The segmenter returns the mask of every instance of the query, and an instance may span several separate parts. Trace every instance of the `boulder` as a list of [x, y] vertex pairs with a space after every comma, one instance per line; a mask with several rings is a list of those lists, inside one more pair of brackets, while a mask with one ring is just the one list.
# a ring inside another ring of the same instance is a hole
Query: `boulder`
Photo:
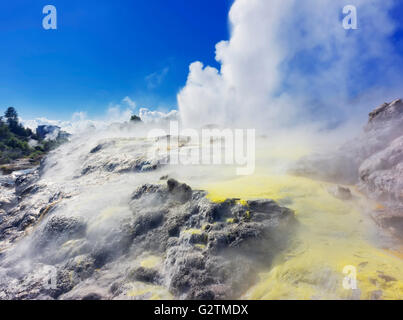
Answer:
[[[296, 225], [294, 214], [291, 210], [280, 206], [271, 200], [260, 200], [250, 201], [243, 205], [233, 198], [220, 203], [215, 203], [208, 200], [203, 191], [194, 191], [188, 186], [170, 178], [165, 185], [143, 185], [133, 193], [130, 205], [134, 215], [134, 224], [137, 231], [133, 239], [133, 247], [152, 252], [160, 256], [166, 257], [162, 274], [170, 289], [177, 297], [188, 299], [222, 299], [238, 297], [240, 288], [244, 288], [253, 281], [256, 270], [260, 264], [269, 264], [273, 256], [285, 248]], [[143, 221], [144, 212], [154, 223], [142, 223], [140, 229], [138, 229], [138, 220]], [[152, 271], [137, 270], [137, 280]], [[146, 204], [147, 210], [140, 209]], [[150, 217], [159, 217], [156, 221]], [[153, 277], [146, 277], [148, 282]]]
[[403, 237], [403, 225], [400, 221], [403, 214], [403, 101], [399, 99], [389, 103], [383, 104], [370, 113], [368, 121], [361, 136], [346, 143], [334, 152], [323, 155], [317, 154], [302, 158], [297, 163], [290, 171], [295, 174], [311, 177], [336, 183], [355, 185], [370, 198], [381, 203], [386, 209], [373, 211], [373, 217], [381, 226], [389, 226], [391, 221], [395, 222], [394, 234]]

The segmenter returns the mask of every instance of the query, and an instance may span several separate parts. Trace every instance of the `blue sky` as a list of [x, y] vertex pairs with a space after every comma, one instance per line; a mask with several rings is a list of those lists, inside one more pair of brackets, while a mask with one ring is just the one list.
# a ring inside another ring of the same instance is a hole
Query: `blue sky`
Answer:
[[[190, 62], [198, 61], [219, 68], [215, 59], [215, 43], [229, 38], [228, 15], [232, 0], [85, 0], [54, 0], [50, 2], [38, 0], [0, 1], [0, 111], [11, 105], [15, 107], [23, 119], [45, 117], [50, 119], [69, 120], [74, 112], [86, 112], [90, 119], [104, 115], [109, 105], [119, 104], [126, 95], [136, 102], [138, 107], [167, 110], [177, 107], [176, 94], [185, 85]], [[368, 87], [389, 86], [382, 72], [384, 65], [370, 60], [348, 83], [349, 90], [353, 93], [365, 92]], [[398, 56], [403, 57], [403, 1], [398, 1], [391, 15], [398, 27], [389, 40]], [[42, 29], [43, 7], [48, 4], [56, 6], [58, 14], [58, 30], [46, 30]], [[301, 72], [303, 76], [311, 74], [315, 59], [305, 61], [303, 56], [297, 55], [287, 67], [293, 68], [284, 73]], [[403, 68], [402, 59], [388, 62], [398, 74]]]
[[[140, 107], [161, 108], [176, 108], [176, 94], [185, 84], [190, 62], [200, 60], [210, 65], [217, 66], [214, 57], [214, 46], [218, 41], [229, 38], [227, 17], [231, 0], [161, 0], [115, 1], [105, 0], [67, 1], [53, 0], [49, 2], [34, 0], [0, 1], [0, 110], [13, 104], [24, 119], [44, 116], [51, 119], [70, 119], [73, 112], [86, 111], [90, 118], [104, 112], [110, 103], [119, 103], [126, 96], [131, 97]], [[58, 30], [43, 30], [42, 25], [42, 8], [48, 4], [56, 5], [58, 17]]]

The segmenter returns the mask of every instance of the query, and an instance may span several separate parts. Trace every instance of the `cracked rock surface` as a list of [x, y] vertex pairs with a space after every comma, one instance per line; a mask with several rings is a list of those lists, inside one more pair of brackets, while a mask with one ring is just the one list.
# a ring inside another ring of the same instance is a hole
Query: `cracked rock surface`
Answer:
[[286, 247], [297, 226], [293, 212], [268, 199], [245, 202], [231, 199], [218, 203], [210, 201], [203, 190], [192, 190], [191, 186], [171, 179], [161, 183], [161, 159], [149, 158], [147, 150], [153, 147], [155, 140], [121, 138], [89, 139], [85, 142], [74, 140], [51, 153], [40, 167], [13, 173], [0, 178], [0, 299], [147, 299], [151, 298], [214, 299], [238, 298], [253, 283], [260, 268], [269, 266], [274, 256]]

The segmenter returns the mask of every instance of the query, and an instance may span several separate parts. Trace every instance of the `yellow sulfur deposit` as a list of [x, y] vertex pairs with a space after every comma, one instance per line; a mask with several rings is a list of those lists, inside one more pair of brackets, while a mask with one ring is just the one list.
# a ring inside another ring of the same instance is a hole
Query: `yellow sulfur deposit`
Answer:
[[[206, 185], [202, 188], [208, 191], [210, 200], [221, 201], [226, 198], [240, 198], [244, 200], [260, 198], [267, 198], [275, 200], [281, 204], [295, 210], [296, 216], [300, 224], [300, 228], [287, 251], [280, 254], [271, 266], [261, 272], [259, 281], [242, 296], [247, 299], [370, 299], [374, 298], [389, 299], [403, 299], [403, 261], [399, 253], [393, 253], [377, 245], [375, 227], [364, 212], [368, 207], [368, 202], [355, 192], [353, 200], [343, 201], [336, 198], [329, 192], [330, 184], [299, 177], [282, 174], [259, 173], [251, 176], [239, 177]], [[346, 266], [356, 267], [357, 289], [343, 288], [343, 279], [347, 276], [342, 272]]]
[[142, 259], [140, 262], [141, 267], [148, 268], [155, 268], [159, 266], [162, 262], [162, 258], [157, 256], [151, 255]]
[[191, 235], [195, 234], [200, 235], [202, 234], [202, 230], [198, 229], [188, 229], [183, 231], [184, 233], [193, 234]]
[[131, 289], [127, 292], [127, 296], [131, 298], [145, 299], [150, 300], [172, 300], [173, 298], [169, 291], [163, 287], [155, 285], [146, 284], [141, 282], [132, 282], [131, 285], [132, 289]]

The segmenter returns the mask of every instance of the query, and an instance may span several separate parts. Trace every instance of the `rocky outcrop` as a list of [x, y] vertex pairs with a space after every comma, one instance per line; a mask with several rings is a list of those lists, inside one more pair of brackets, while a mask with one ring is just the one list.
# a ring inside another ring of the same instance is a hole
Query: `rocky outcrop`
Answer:
[[383, 150], [376, 153], [364, 161], [361, 165], [359, 169], [360, 185], [361, 189], [374, 198], [382, 201], [388, 203], [394, 202], [399, 203], [403, 203], [403, 135], [396, 139], [387, 147]]
[[[284, 248], [293, 231], [295, 223], [293, 212], [286, 208], [281, 207], [271, 200], [250, 201], [243, 205], [230, 198], [222, 203], [214, 203], [206, 199], [204, 191], [192, 191], [189, 186], [169, 179], [166, 187], [153, 185], [143, 186], [134, 193], [131, 207], [136, 216], [133, 224], [136, 235], [133, 244], [166, 256], [164, 267], [164, 279], [171, 291], [178, 297], [189, 299], [222, 299], [235, 298], [253, 281], [260, 264], [269, 264], [274, 255]], [[150, 209], [153, 213], [141, 214], [141, 206], [145, 203], [152, 204]]]
[[24, 236], [26, 229], [34, 224], [39, 218], [49, 203], [38, 201], [33, 207], [25, 201], [27, 196], [35, 194], [41, 188], [39, 184], [36, 184], [39, 178], [38, 168], [33, 169], [13, 172], [12, 174], [4, 176], [0, 176], [0, 209], [3, 213], [0, 218], [0, 253], [7, 248], [14, 242]]
[[153, 159], [147, 158], [147, 149], [153, 144], [153, 140], [147, 141], [143, 141], [136, 139], [107, 139], [94, 146], [85, 157], [81, 166], [81, 174], [85, 175], [100, 171], [119, 173], [152, 171], [158, 168], [161, 164], [161, 159]]
[[[65, 217], [64, 213], [67, 200], [81, 196], [83, 202], [91, 193], [90, 188], [95, 185], [102, 188], [110, 183], [111, 179], [116, 183], [122, 185], [122, 178], [131, 180], [131, 176], [122, 174], [139, 171], [147, 172], [159, 169], [159, 160], [154, 158], [148, 158], [148, 148], [153, 147], [154, 139], [122, 138], [118, 137], [105, 140], [91, 134], [84, 139], [74, 139], [56, 150], [50, 152], [40, 165], [26, 170], [17, 170], [5, 175], [0, 175], [0, 258], [14, 254], [24, 239], [29, 238], [32, 245], [36, 243], [36, 247], [24, 254], [30, 258], [33, 252], [41, 251], [38, 258], [44, 253], [43, 261], [58, 263], [65, 260], [72, 253], [82, 252], [87, 244], [82, 238], [78, 239], [62, 236], [63, 228], [56, 227], [71, 223], [66, 220], [49, 220], [48, 229], [44, 230], [43, 225], [54, 211], [62, 212], [59, 218], [67, 219], [78, 218], [81, 224], [87, 224], [79, 208]], [[121, 230], [115, 227], [116, 233], [112, 235], [108, 234], [104, 239], [112, 248], [114, 241], [123, 241], [119, 237]], [[74, 243], [74, 246], [67, 245], [59, 250], [53, 250], [63, 242]], [[60, 233], [60, 238], [48, 235], [52, 229], [55, 234]], [[102, 253], [95, 262], [102, 261]], [[39, 250], [45, 243], [47, 249]], [[15, 270], [16, 266], [11, 265], [7, 267]], [[98, 245], [102, 247], [101, 239]], [[17, 266], [23, 262], [16, 262]]]
[[23, 159], [18, 159], [11, 162], [11, 163], [0, 166], [0, 170], [2, 174], [6, 175], [10, 174], [15, 171], [22, 171], [31, 169], [37, 167], [38, 164], [37, 160], [33, 159], [21, 158]]
[[403, 237], [403, 117], [403, 101], [399, 99], [390, 103], [386, 103], [377, 108], [369, 114], [369, 119], [362, 135], [355, 139], [346, 143], [332, 154], [309, 156], [301, 159], [291, 171], [296, 174], [307, 176], [343, 184], [357, 184], [360, 190], [364, 192], [368, 197], [382, 203], [385, 208], [373, 213], [374, 218], [380, 225], [388, 227], [394, 234]]
[[[144, 184], [135, 190], [129, 200], [130, 216], [120, 220], [119, 224], [106, 230], [101, 237], [94, 239], [88, 219], [52, 214], [39, 226], [28, 242], [19, 248], [21, 252], [0, 258], [0, 289], [3, 299], [116, 299], [127, 298], [128, 289], [133, 281], [166, 288], [177, 298], [188, 299], [220, 299], [237, 298], [253, 282], [260, 267], [269, 265], [274, 256], [287, 246], [297, 224], [292, 211], [279, 205], [271, 200], [258, 200], [241, 203], [233, 198], [220, 203], [210, 202], [203, 191], [193, 190], [188, 186], [170, 178], [166, 184]], [[144, 252], [160, 257], [162, 261], [158, 268], [143, 266], [130, 266]], [[30, 260], [25, 263], [23, 257]], [[53, 279], [48, 277], [53, 274]]]
[[62, 131], [60, 127], [51, 125], [41, 125], [36, 128], [36, 135], [37, 135], [39, 139], [43, 140], [44, 139], [52, 140], [61, 139], [65, 139], [71, 136], [66, 131]]
[[41, 139], [46, 139], [44, 138], [48, 135], [57, 135], [61, 129], [61, 128], [57, 126], [47, 125], [41, 125], [36, 128], [36, 132], [37, 136]]
[[[169, 178], [173, 173], [163, 165], [165, 160], [156, 150], [160, 147], [157, 142], [167, 140], [168, 136], [147, 139], [135, 136], [137, 127], [124, 132], [117, 130], [89, 134], [83, 137], [72, 137], [70, 141], [48, 154], [39, 167], [0, 176], [0, 299], [149, 299], [149, 290], [167, 293], [163, 296], [187, 299], [212, 299], [237, 298], [253, 283], [261, 265], [267, 268], [275, 255], [287, 246], [296, 226], [293, 212], [268, 199], [243, 202], [233, 199], [218, 203], [209, 200], [204, 191], [194, 190], [188, 185]], [[141, 262], [149, 256], [159, 262], [150, 264]], [[190, 141], [182, 137], [179, 145], [186, 146]]]

